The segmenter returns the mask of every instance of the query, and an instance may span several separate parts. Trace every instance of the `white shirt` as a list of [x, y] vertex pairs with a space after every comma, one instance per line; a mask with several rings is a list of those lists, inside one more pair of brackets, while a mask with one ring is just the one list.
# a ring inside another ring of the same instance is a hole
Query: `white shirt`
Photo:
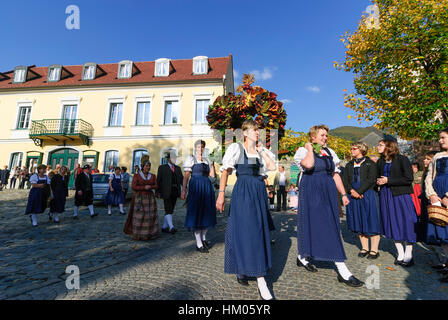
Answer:
[[[308, 151], [305, 147], [300, 147], [296, 152], [295, 157], [294, 155], [294, 160], [296, 164], [300, 169], [302, 171], [306, 171], [301, 165], [301, 161], [305, 158], [308, 152]], [[340, 173], [340, 169], [338, 167], [340, 160], [336, 154], [332, 149], [327, 147], [328, 151], [329, 150], [334, 162], [335, 168], [334, 172], [336, 173]], [[322, 149], [321, 149], [321, 151], [326, 151]]]
[[[257, 157], [264, 166], [260, 167], [259, 173], [261, 176], [265, 176], [267, 171], [273, 171], [277, 169], [276, 167], [272, 170], [266, 169], [266, 163], [262, 156], [258, 152], [255, 154], [249, 154], [242, 144], [238, 143], [232, 143], [226, 151], [223, 159], [223, 163], [220, 169], [221, 172], [228, 169], [236, 170], [235, 165], [238, 164], [244, 164], [244, 153], [240, 151], [244, 149], [248, 158], [248, 163], [255, 163]], [[265, 148], [263, 148], [268, 157], [275, 161], [275, 156], [272, 152]]]
[[279, 182], [279, 186], [285, 186], [286, 184], [286, 177], [285, 172], [281, 172], [283, 173], [280, 173]]
[[201, 161], [197, 160], [194, 156], [188, 156], [183, 165], [184, 172], [191, 172], [192, 170], [193, 165], [195, 164], [195, 159], [196, 161], [196, 163], [204, 163], [210, 166], [210, 162], [207, 158], [203, 157]]
[[46, 183], [49, 184], [50, 184], [50, 180], [46, 174], [43, 178], [42, 178], [37, 175], [39, 174], [34, 174], [30, 177], [29, 182], [32, 184], [38, 184], [39, 180], [46, 180]]
[[110, 173], [109, 180], [113, 180], [114, 178], [115, 177], [120, 179], [121, 181], [123, 177], [122, 174], [118, 175], [118, 176], [114, 174], [116, 173], [112, 173], [111, 175]]

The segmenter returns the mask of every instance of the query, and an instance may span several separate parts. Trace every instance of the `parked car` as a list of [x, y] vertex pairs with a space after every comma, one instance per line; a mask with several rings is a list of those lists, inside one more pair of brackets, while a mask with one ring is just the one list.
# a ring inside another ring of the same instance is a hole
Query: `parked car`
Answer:
[[[110, 174], [94, 174], [92, 175], [93, 179], [92, 183], [93, 191], [93, 200], [96, 201], [104, 201], [106, 195], [109, 188], [109, 180]], [[129, 181], [129, 187], [128, 192], [126, 196], [126, 199], [131, 199], [133, 195], [133, 191], [131, 187], [132, 183], [132, 176], [130, 176]]]

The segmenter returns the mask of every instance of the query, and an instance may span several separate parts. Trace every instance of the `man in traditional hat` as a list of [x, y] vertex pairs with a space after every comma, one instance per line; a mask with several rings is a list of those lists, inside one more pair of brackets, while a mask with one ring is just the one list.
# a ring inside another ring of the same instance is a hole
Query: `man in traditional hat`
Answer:
[[74, 214], [73, 219], [76, 220], [78, 219], [79, 205], [87, 205], [90, 212], [91, 219], [92, 218], [99, 214], [94, 212], [93, 203], [93, 196], [92, 177], [90, 173], [90, 166], [86, 163], [82, 168], [83, 172], [77, 175], [75, 181], [75, 190], [76, 188], [75, 199]]
[[180, 167], [176, 165], [175, 166], [176, 158], [175, 152], [171, 151], [166, 154], [169, 163], [159, 166], [157, 176], [158, 192], [157, 190], [158, 195], [162, 197], [164, 201], [165, 216], [162, 232], [174, 234], [177, 230], [174, 228], [172, 216], [176, 203], [177, 199], [181, 194], [181, 184], [183, 181], [183, 175]]

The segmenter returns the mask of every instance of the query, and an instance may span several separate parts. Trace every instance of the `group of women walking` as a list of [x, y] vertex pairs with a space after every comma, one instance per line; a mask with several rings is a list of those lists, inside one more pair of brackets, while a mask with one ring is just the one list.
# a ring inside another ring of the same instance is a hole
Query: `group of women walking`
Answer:
[[[347, 209], [347, 224], [349, 229], [359, 235], [361, 246], [359, 258], [377, 259], [380, 253], [378, 249], [381, 235], [394, 240], [397, 252], [395, 264], [407, 267], [414, 265], [412, 250], [416, 240], [441, 246], [448, 258], [448, 229], [434, 225], [428, 220], [425, 208], [428, 204], [448, 206], [448, 130], [442, 131], [439, 136], [440, 145], [443, 151], [434, 155], [432, 159], [427, 159], [427, 169], [424, 176], [421, 215], [418, 219], [412, 199], [413, 172], [408, 158], [400, 154], [396, 141], [386, 139], [379, 141], [378, 150], [381, 156], [376, 163], [366, 156], [368, 149], [364, 143], [353, 143], [351, 149], [352, 159], [347, 165], [341, 179], [338, 155], [327, 146], [328, 127], [320, 125], [310, 128], [309, 142], [297, 150], [294, 160], [302, 172], [299, 184], [297, 227], [297, 266], [311, 272], [319, 272], [313, 261], [330, 261], [334, 263], [338, 281], [352, 287], [361, 287], [364, 283], [352, 274], [345, 262], [347, 258], [341, 235], [338, 193], [342, 195], [342, 203]], [[208, 230], [217, 224], [217, 211], [223, 213], [225, 205], [225, 191], [229, 175], [236, 171], [237, 180], [233, 188], [225, 237], [224, 273], [235, 274], [237, 283], [247, 286], [250, 278], [256, 278], [259, 293], [262, 299], [271, 300], [274, 296], [267, 284], [265, 278], [272, 266], [271, 243], [270, 231], [274, 229], [269, 207], [265, 182], [266, 172], [276, 170], [275, 155], [258, 142], [259, 135], [257, 123], [245, 120], [242, 127], [245, 142], [231, 144], [226, 150], [221, 168], [222, 173], [217, 197], [212, 183], [216, 176], [214, 165], [203, 154], [206, 142], [199, 140], [194, 144], [194, 154], [186, 159], [183, 165], [185, 174], [180, 197], [186, 201], [186, 211], [185, 227], [193, 233], [196, 243], [196, 250], [202, 253], [208, 253], [212, 246], [206, 237]], [[145, 160], [141, 166], [141, 170], [133, 176], [132, 187], [134, 193], [124, 229], [125, 233], [137, 240], [151, 240], [159, 237], [156, 193], [159, 188], [156, 175], [151, 173], [151, 161]], [[39, 166], [38, 173], [31, 177], [32, 186], [26, 211], [35, 226], [35, 214], [43, 212], [50, 187], [55, 195], [51, 205], [54, 222], [63, 210], [67, 193], [66, 168], [62, 168], [50, 181], [45, 174], [46, 166]], [[118, 169], [110, 177], [110, 190], [105, 204], [114, 205], [125, 203], [121, 197], [121, 177]], [[448, 261], [434, 267], [448, 274]]]

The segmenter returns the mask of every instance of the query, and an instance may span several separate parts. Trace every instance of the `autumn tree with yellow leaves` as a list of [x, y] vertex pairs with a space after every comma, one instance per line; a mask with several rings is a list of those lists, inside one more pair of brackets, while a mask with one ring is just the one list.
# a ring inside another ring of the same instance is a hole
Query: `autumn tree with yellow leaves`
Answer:
[[345, 60], [339, 63], [335, 61], [335, 68], [354, 73], [354, 93], [345, 92], [345, 106], [355, 111], [357, 121], [374, 121], [377, 128], [382, 129], [389, 128], [404, 138], [433, 139], [438, 131], [447, 126], [448, 118], [448, 0], [372, 0], [377, 15], [364, 15], [354, 33], [347, 32], [341, 39], [346, 48]]

